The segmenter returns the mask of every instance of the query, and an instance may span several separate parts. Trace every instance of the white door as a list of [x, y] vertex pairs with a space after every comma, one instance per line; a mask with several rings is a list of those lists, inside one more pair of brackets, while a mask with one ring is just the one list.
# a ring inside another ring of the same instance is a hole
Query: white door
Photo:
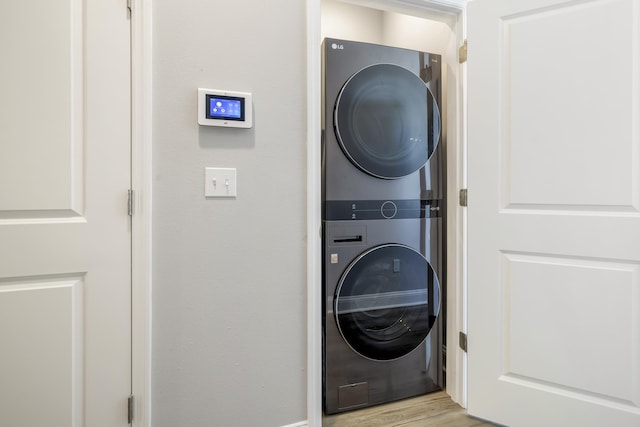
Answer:
[[127, 213], [127, 190], [130, 185], [130, 110], [129, 19], [125, 0], [30, 0], [0, 2], [0, 426], [20, 427], [110, 427], [127, 425], [127, 398], [131, 388], [130, 224]]
[[640, 426], [640, 3], [636, 0], [561, 1], [557, 0], [477, 0], [470, 3], [468, 19], [469, 250], [468, 255], [468, 413], [511, 426]]

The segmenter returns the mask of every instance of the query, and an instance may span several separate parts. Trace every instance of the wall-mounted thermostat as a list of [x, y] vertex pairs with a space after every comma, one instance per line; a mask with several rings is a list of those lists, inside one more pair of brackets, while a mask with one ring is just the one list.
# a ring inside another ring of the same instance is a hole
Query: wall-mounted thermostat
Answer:
[[198, 124], [206, 126], [216, 126], [242, 128], [252, 128], [252, 93], [198, 88]]

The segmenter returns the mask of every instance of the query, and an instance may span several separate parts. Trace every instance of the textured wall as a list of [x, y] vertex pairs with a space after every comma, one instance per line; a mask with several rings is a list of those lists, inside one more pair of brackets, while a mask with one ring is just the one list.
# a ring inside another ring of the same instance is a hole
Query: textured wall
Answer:
[[[212, 0], [156, 1], [153, 13], [153, 148], [154, 152], [153, 277], [152, 423], [154, 427], [223, 426], [280, 426], [306, 420], [306, 307], [305, 276], [306, 168], [305, 2], [248, 0], [235, 2]], [[196, 91], [200, 87], [253, 92], [254, 102], [254, 128], [247, 131], [197, 126]], [[238, 168], [238, 198], [227, 200], [206, 200], [203, 195], [203, 176], [205, 166]]]

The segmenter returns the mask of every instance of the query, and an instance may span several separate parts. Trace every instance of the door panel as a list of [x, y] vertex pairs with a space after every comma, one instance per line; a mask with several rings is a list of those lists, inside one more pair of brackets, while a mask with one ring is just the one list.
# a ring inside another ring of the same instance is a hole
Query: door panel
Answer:
[[130, 185], [130, 34], [126, 3], [112, 1], [42, 0], [26, 2], [3, 2], [0, 6], [0, 49], [3, 53], [0, 84], [0, 219], [0, 359], [0, 425], [23, 426], [127, 426], [126, 400], [131, 390], [131, 242], [129, 218], [127, 214], [127, 191]]
[[[3, 154], [0, 158], [0, 209], [5, 217], [23, 218], [32, 215], [63, 216], [79, 215], [82, 208], [82, 178], [83, 89], [84, 85], [82, 33], [83, 29], [82, 2], [77, 0], [57, 1], [5, 2], [0, 6], [3, 18], [0, 39], [3, 55], [2, 77], [0, 81], [0, 92], [3, 98], [0, 107], [0, 131]], [[22, 191], [14, 191], [18, 185]]]
[[[2, 329], [2, 365], [0, 377], [7, 380], [0, 388], [0, 398], [4, 404], [0, 420], [5, 425], [36, 426], [48, 425], [65, 426], [81, 426], [83, 413], [83, 362], [82, 351], [84, 347], [83, 328], [84, 321], [83, 304], [83, 277], [59, 277], [46, 280], [30, 279], [20, 281], [0, 282], [0, 324], [5, 325]], [[39, 410], [33, 410], [35, 404]]]
[[[512, 253], [502, 253], [504, 329], [501, 339], [503, 348], [502, 370], [505, 376], [517, 378], [534, 383], [543, 383], [560, 391], [569, 390], [586, 393], [593, 393], [629, 402], [634, 401], [633, 378], [629, 374], [637, 360], [630, 345], [639, 339], [637, 327], [633, 325], [633, 312], [640, 310], [632, 292], [639, 287], [639, 265], [601, 260]], [[586, 366], [602, 368], [582, 370], [572, 369], [578, 359]], [[608, 360], [614, 354], [616, 361], [604, 367], [601, 362]]]
[[[619, 53], [634, 51], [635, 37], [633, 38], [632, 1], [602, 2], [561, 4], [553, 7], [523, 11], [503, 18], [500, 23], [502, 35], [499, 71], [502, 77], [500, 116], [504, 123], [501, 139], [504, 156], [502, 184], [505, 207], [526, 207], [530, 205], [547, 210], [557, 208], [628, 210], [633, 206], [636, 211], [640, 205], [632, 196], [638, 193], [638, 182], [633, 180], [633, 173], [638, 170], [638, 156], [629, 156], [633, 150], [632, 108], [635, 94], [630, 88], [637, 82], [632, 55]], [[611, 139], [625, 143], [610, 144]]]
[[470, 414], [508, 425], [528, 426], [601, 425], [640, 425], [640, 396], [640, 237], [640, 38], [640, 4], [632, 0], [586, 1], [528, 0], [523, 1], [486, 0], [469, 3], [468, 109], [469, 113], [469, 259], [468, 276], [469, 370], [468, 407]]

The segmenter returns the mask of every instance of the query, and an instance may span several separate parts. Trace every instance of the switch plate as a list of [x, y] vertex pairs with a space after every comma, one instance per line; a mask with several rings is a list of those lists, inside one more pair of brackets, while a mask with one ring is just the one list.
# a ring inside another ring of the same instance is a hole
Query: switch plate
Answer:
[[237, 196], [237, 191], [236, 168], [216, 168], [207, 167], [205, 170], [204, 196], [208, 198], [233, 198]]

